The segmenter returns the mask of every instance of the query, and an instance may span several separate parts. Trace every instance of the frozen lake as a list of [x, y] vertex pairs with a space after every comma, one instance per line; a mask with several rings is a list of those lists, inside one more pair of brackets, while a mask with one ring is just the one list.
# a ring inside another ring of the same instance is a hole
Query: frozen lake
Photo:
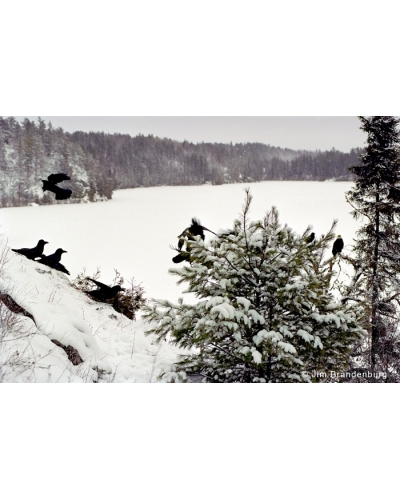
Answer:
[[89, 276], [100, 266], [101, 270], [101, 281], [109, 283], [116, 268], [127, 279], [134, 277], [145, 289], [147, 297], [177, 300], [184, 288], [176, 286], [176, 279], [168, 274], [168, 269], [174, 266], [171, 259], [177, 253], [169, 248], [177, 243], [177, 236], [189, 225], [193, 216], [198, 217], [203, 225], [216, 232], [220, 229], [230, 227], [240, 212], [244, 201], [244, 188], [250, 187], [253, 198], [250, 219], [259, 219], [274, 204], [278, 209], [282, 221], [301, 234], [311, 223], [317, 236], [328, 231], [334, 218], [339, 220], [336, 234], [341, 234], [346, 245], [351, 245], [358, 225], [350, 215], [351, 207], [346, 203], [345, 194], [353, 184], [349, 182], [323, 182], [268, 181], [252, 184], [243, 184], [140, 188], [116, 191], [111, 201], [101, 203], [12, 208], [0, 209], [0, 233], [4, 234], [11, 248], [32, 247], [42, 238], [49, 242], [44, 253], [53, 253], [59, 246], [68, 251], [62, 258], [62, 262], [71, 274], [71, 280], [85, 267]]

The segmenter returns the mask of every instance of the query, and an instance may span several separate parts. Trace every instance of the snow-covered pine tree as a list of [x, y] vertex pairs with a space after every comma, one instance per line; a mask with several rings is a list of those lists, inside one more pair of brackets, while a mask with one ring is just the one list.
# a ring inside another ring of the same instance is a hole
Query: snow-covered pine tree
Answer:
[[[399, 314], [400, 298], [400, 180], [400, 159], [399, 155], [400, 137], [398, 129], [399, 119], [392, 116], [374, 116], [372, 117], [359, 117], [362, 124], [360, 128], [367, 133], [367, 146], [365, 152], [361, 155], [359, 164], [349, 168], [357, 175], [354, 188], [347, 193], [347, 200], [353, 208], [352, 216], [364, 223], [357, 233], [354, 249], [354, 258], [350, 259], [355, 268], [354, 278], [347, 291], [344, 300], [358, 301], [363, 306], [365, 315], [365, 325], [369, 333], [369, 339], [365, 349], [359, 350], [361, 364], [366, 368], [376, 371], [384, 370], [397, 371], [400, 360], [396, 354], [399, 350], [399, 334], [395, 335], [393, 328]], [[393, 372], [387, 380], [400, 379], [400, 373]], [[394, 355], [397, 359], [393, 363], [387, 358]], [[394, 342], [388, 342], [391, 337]]]
[[274, 206], [261, 221], [249, 222], [248, 214], [252, 197], [247, 189], [242, 216], [234, 222], [234, 228], [205, 244], [198, 236], [191, 246], [191, 264], [168, 271], [179, 277], [179, 283], [187, 283], [187, 292], [193, 292], [200, 300], [195, 304], [184, 304], [182, 297], [177, 305], [165, 300], [152, 301], [145, 309], [145, 318], [152, 323], [148, 333], [155, 334], [158, 340], [168, 339], [182, 348], [192, 348], [175, 366], [175, 372], [167, 374], [171, 380], [185, 380], [188, 374], [200, 374], [205, 382], [260, 382], [327, 381], [315, 372], [344, 371], [348, 365], [348, 354], [353, 344], [363, 334], [351, 304], [338, 302], [328, 290], [332, 275], [329, 264], [331, 259], [324, 260], [324, 254], [334, 237], [334, 224], [326, 236], [307, 243], [311, 228], [300, 236], [288, 227], [280, 224], [277, 210]]

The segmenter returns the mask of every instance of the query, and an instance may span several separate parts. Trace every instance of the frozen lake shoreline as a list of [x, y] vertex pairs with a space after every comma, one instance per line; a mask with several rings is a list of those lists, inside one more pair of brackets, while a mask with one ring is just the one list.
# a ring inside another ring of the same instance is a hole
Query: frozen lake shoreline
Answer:
[[59, 246], [68, 251], [63, 257], [62, 262], [71, 274], [71, 280], [85, 267], [89, 276], [100, 266], [101, 270], [101, 279], [106, 282], [112, 280], [115, 268], [127, 279], [134, 277], [145, 289], [147, 297], [160, 298], [176, 301], [183, 289], [176, 286], [176, 278], [168, 274], [168, 269], [174, 266], [171, 260], [176, 253], [169, 247], [177, 245], [177, 235], [190, 224], [191, 217], [198, 217], [203, 225], [216, 232], [220, 229], [230, 227], [241, 211], [244, 199], [244, 188], [249, 187], [254, 198], [250, 214], [251, 219], [259, 219], [274, 205], [279, 209], [281, 222], [286, 223], [298, 233], [302, 233], [310, 223], [317, 235], [326, 234], [334, 219], [338, 219], [337, 233], [342, 235], [346, 246], [351, 244], [359, 224], [350, 216], [351, 206], [345, 201], [345, 193], [353, 186], [350, 182], [265, 181], [260, 183], [190, 186], [170, 186], [119, 190], [114, 193], [112, 201], [98, 203], [9, 208], [0, 209], [0, 232], [6, 236], [11, 248], [33, 247], [41, 237], [50, 243], [45, 248], [47, 253], [53, 253]]

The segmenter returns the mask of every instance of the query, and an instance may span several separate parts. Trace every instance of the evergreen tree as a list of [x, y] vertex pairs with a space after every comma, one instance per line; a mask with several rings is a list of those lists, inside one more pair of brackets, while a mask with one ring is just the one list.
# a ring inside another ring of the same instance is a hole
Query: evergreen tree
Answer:
[[288, 227], [280, 224], [277, 210], [273, 207], [261, 221], [250, 222], [248, 218], [251, 196], [248, 190], [241, 220], [235, 220], [233, 229], [206, 244], [198, 236], [191, 246], [191, 262], [189, 266], [171, 269], [170, 273], [179, 277], [178, 283], [187, 283], [189, 292], [193, 292], [200, 300], [195, 304], [184, 304], [181, 298], [177, 305], [165, 300], [155, 301], [145, 308], [145, 318], [152, 324], [149, 333], [155, 334], [158, 340], [168, 339], [182, 348], [194, 348], [176, 364], [176, 371], [169, 374], [171, 380], [185, 380], [188, 374], [200, 374], [206, 382], [266, 382], [321, 381], [314, 371], [346, 370], [352, 344], [363, 335], [353, 308], [349, 303], [337, 302], [328, 288], [331, 280], [330, 259], [324, 260], [324, 254], [334, 237], [334, 224], [326, 236], [308, 243], [310, 228], [300, 237]]
[[[393, 321], [398, 313], [400, 302], [400, 243], [399, 239], [400, 207], [400, 168], [399, 153], [400, 137], [398, 129], [399, 119], [389, 116], [375, 116], [373, 117], [359, 117], [362, 124], [360, 128], [367, 133], [367, 145], [365, 153], [361, 154], [359, 164], [349, 169], [356, 174], [355, 186], [347, 195], [347, 199], [354, 209], [352, 215], [364, 223], [357, 233], [354, 250], [355, 257], [347, 259], [355, 266], [354, 278], [347, 291], [344, 301], [353, 300], [359, 302], [364, 309], [366, 327], [369, 333], [369, 339], [366, 346], [358, 349], [361, 364], [374, 371], [387, 369], [392, 363], [388, 361], [388, 356], [394, 355], [399, 350], [390, 347], [389, 338], [393, 338], [395, 344], [399, 344], [393, 329]], [[394, 365], [400, 363], [398, 358]]]

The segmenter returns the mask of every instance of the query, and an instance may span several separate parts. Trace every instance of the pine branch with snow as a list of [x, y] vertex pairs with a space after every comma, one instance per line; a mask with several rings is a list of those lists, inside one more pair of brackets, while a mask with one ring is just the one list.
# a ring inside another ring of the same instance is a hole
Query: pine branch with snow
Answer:
[[261, 221], [250, 221], [248, 214], [251, 203], [251, 193], [247, 190], [242, 216], [234, 222], [233, 228], [206, 244], [199, 237], [192, 243], [190, 265], [172, 269], [170, 273], [178, 277], [178, 283], [187, 284], [187, 292], [193, 292], [199, 300], [196, 304], [185, 304], [181, 298], [176, 305], [168, 301], [152, 301], [145, 309], [145, 316], [151, 325], [149, 332], [155, 334], [159, 340], [168, 339], [177, 345], [192, 350], [176, 364], [175, 372], [184, 373], [183, 378], [191, 374], [200, 374], [204, 381], [221, 382], [273, 382], [312, 381], [311, 371], [345, 369], [348, 364], [348, 354], [354, 342], [362, 335], [354, 305], [336, 301], [329, 289], [332, 276], [330, 258], [325, 259], [324, 254], [334, 236], [335, 223], [327, 235], [308, 243], [309, 227], [303, 235], [298, 235], [287, 226], [280, 224], [278, 210], [274, 206]]
[[360, 128], [367, 133], [367, 146], [364, 154], [360, 156], [358, 165], [349, 168], [357, 175], [354, 187], [347, 194], [347, 200], [353, 209], [352, 215], [363, 223], [357, 233], [352, 258], [348, 259], [354, 269], [354, 276], [348, 287], [343, 290], [344, 296], [343, 300], [358, 302], [364, 311], [364, 325], [370, 334], [357, 349], [354, 354], [359, 354], [356, 365], [376, 371], [386, 371], [389, 380], [400, 380], [398, 349], [387, 347], [396, 344], [395, 337], [400, 338], [400, 332], [397, 326], [400, 313], [400, 203], [400, 136], [399, 127], [400, 121], [397, 117], [385, 116], [372, 117], [359, 117], [362, 124]]

